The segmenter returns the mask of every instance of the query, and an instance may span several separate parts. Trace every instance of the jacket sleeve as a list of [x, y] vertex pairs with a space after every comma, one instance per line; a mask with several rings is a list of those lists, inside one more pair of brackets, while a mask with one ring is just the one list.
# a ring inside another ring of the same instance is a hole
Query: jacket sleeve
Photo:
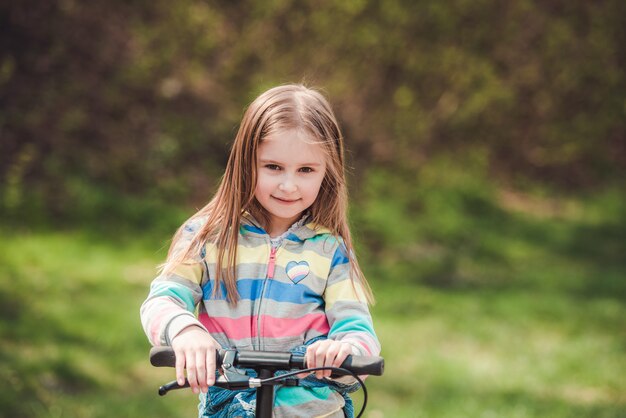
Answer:
[[[202, 299], [203, 294], [201, 284], [206, 272], [205, 263], [198, 257], [190, 264], [181, 264], [168, 274], [163, 273], [154, 279], [150, 287], [149, 295], [142, 305], [140, 311], [142, 326], [151, 344], [155, 346], [170, 345], [173, 338], [185, 328], [193, 325], [198, 326], [206, 330], [202, 324], [198, 321], [195, 315], [196, 306]], [[196, 223], [190, 222], [185, 226], [177, 247], [181, 249], [188, 245], [200, 225]]]
[[380, 344], [374, 330], [372, 320], [362, 286], [358, 279], [352, 280], [350, 276], [350, 265], [344, 243], [340, 241], [334, 253], [324, 295], [326, 307], [326, 314], [330, 327], [328, 338], [349, 343], [353, 346], [353, 354], [375, 356], [380, 354]]

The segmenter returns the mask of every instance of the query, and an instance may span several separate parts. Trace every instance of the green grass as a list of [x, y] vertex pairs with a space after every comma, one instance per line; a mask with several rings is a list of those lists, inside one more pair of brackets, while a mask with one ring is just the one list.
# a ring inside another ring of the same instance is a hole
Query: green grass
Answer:
[[[163, 400], [156, 396], [156, 388], [171, 377], [167, 370], [152, 369], [147, 361], [148, 343], [142, 333], [138, 315], [139, 306], [145, 296], [158, 259], [164, 254], [159, 245], [131, 239], [116, 241], [97, 239], [90, 234], [71, 232], [17, 234], [6, 232], [0, 246], [0, 309], [2, 313], [0, 349], [0, 379], [10, 383], [0, 394], [0, 409], [11, 417], [44, 417], [175, 416], [182, 407], [176, 396]], [[193, 401], [182, 403], [193, 410]]]
[[[617, 417], [622, 416], [626, 402], [626, 385], [623, 378], [626, 368], [624, 350], [626, 340], [623, 326], [626, 309], [624, 305], [610, 299], [585, 301], [557, 294], [542, 294], [526, 291], [485, 291], [452, 293], [417, 287], [397, 287], [391, 291], [385, 291], [378, 299], [387, 298], [376, 308], [378, 331], [385, 344], [386, 374], [380, 379], [371, 379], [371, 391], [381, 400], [377, 404], [384, 416], [401, 417], [544, 417]], [[403, 300], [403, 306], [390, 308], [394, 300]], [[405, 314], [387, 312], [403, 310]]]
[[[385, 231], [397, 240], [407, 228], [416, 234], [412, 242], [402, 242], [409, 254], [398, 257], [386, 249], [392, 242], [383, 242], [378, 254], [372, 241], [365, 265], [379, 303], [372, 309], [386, 362], [385, 376], [367, 380], [371, 398], [366, 416], [375, 417], [626, 417], [626, 315], [623, 225], [619, 209], [622, 200], [608, 195], [588, 202], [572, 201], [570, 209], [556, 216], [542, 214], [540, 210], [470, 194], [455, 198], [458, 218], [441, 231], [429, 224], [442, 225], [454, 215], [438, 209], [437, 196], [427, 203], [436, 209], [420, 209], [430, 217], [396, 230], [391, 226]], [[164, 258], [168, 236], [152, 231], [94, 233], [94, 229], [62, 231], [24, 230], [4, 227], [0, 247], [0, 381], [4, 382], [0, 397], [0, 412], [10, 417], [187, 417], [196, 415], [196, 395], [179, 391], [162, 398], [155, 393], [159, 385], [173, 378], [173, 370], [152, 368], [146, 359], [149, 347], [140, 325], [138, 312], [158, 263]], [[376, 207], [367, 209], [365, 229], [374, 227], [377, 211], [390, 205], [380, 198]], [[478, 206], [488, 219], [473, 215], [466, 205]], [[394, 220], [407, 216], [400, 208], [391, 206], [387, 210], [398, 212]], [[464, 238], [465, 246], [454, 243]]]

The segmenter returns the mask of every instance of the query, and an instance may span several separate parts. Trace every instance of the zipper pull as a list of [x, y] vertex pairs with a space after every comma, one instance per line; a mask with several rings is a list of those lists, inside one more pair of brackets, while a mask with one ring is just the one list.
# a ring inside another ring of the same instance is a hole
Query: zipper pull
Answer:
[[272, 279], [274, 275], [275, 265], [277, 247], [272, 247], [271, 249], [268, 267], [267, 278]]

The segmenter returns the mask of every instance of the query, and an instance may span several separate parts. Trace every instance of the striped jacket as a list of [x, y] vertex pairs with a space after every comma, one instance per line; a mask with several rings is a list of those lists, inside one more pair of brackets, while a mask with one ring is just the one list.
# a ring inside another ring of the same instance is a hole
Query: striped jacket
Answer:
[[[309, 223], [292, 230], [277, 248], [272, 248], [269, 235], [248, 215], [243, 218], [239, 233], [236, 272], [239, 301], [235, 306], [226, 301], [224, 286], [214, 297], [217, 251], [209, 242], [195, 264], [180, 265], [170, 275], [160, 275], [152, 283], [148, 297], [141, 307], [141, 318], [144, 329], [152, 345], [170, 345], [172, 338], [189, 325], [198, 325], [207, 330], [222, 347], [232, 347], [243, 350], [288, 351], [316, 337], [323, 336], [352, 344], [354, 354], [367, 355], [379, 355], [380, 348], [361, 286], [350, 279], [349, 261], [342, 243], [325, 228]], [[343, 416], [342, 409], [345, 400], [341, 395], [327, 388], [281, 387], [276, 391], [274, 417]], [[188, 243], [202, 225], [201, 219], [186, 224], [181, 240], [181, 245]]]

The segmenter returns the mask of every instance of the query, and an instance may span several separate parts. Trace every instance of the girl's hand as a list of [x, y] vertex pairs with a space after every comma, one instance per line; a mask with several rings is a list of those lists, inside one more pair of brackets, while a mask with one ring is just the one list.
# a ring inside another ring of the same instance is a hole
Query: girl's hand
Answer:
[[[340, 367], [341, 365], [348, 355], [352, 354], [352, 347], [350, 344], [332, 340], [323, 340], [315, 343], [308, 347], [305, 355], [307, 367], [311, 368], [318, 367]], [[320, 379], [325, 377], [329, 378], [332, 372], [331, 370], [320, 370], [315, 372], [316, 378]]]
[[206, 394], [208, 387], [214, 385], [215, 377], [216, 351], [220, 345], [204, 330], [197, 326], [191, 326], [186, 328], [173, 338], [172, 345], [176, 358], [176, 378], [179, 385], [183, 385], [185, 381], [184, 374], [184, 370], [187, 369], [187, 379], [193, 392], [197, 394], [201, 391]]

